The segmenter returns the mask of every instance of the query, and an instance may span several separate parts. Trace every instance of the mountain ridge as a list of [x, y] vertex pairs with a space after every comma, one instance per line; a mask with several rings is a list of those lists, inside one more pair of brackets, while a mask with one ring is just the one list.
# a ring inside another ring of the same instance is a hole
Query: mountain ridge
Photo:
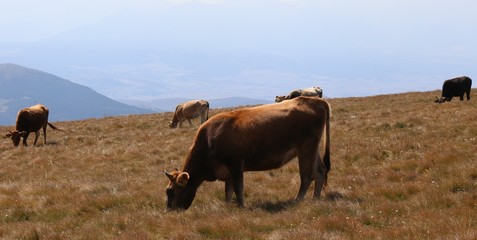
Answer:
[[[2, 63], [0, 66], [0, 125], [11, 125], [15, 124], [16, 115], [19, 110], [39, 103], [42, 103], [50, 109], [49, 121], [60, 121], [81, 120], [89, 118], [100, 118], [110, 116], [153, 113], [156, 112], [169, 112], [174, 111], [176, 106], [181, 103], [193, 99], [184, 97], [168, 98], [164, 97], [151, 100], [114, 100], [97, 92], [91, 88], [40, 70], [24, 67], [20, 65], [12, 63]], [[274, 101], [262, 99], [243, 97], [227, 97], [225, 98], [203, 99], [209, 101], [211, 108], [224, 108], [271, 103]]]
[[0, 125], [11, 125], [15, 123], [16, 115], [20, 109], [39, 103], [46, 105], [50, 110], [49, 121], [60, 121], [77, 120], [110, 116], [149, 113], [153, 113], [153, 111], [121, 103], [98, 93], [89, 87], [75, 83], [52, 74], [10, 63], [0, 64]]

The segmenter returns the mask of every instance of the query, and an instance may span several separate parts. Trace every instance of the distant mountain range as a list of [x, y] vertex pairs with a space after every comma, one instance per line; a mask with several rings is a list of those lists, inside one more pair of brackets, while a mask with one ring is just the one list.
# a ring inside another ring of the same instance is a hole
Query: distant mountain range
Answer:
[[[20, 109], [40, 103], [46, 105], [50, 110], [49, 120], [53, 122], [56, 121], [63, 121], [78, 120], [90, 118], [100, 118], [110, 116], [136, 114], [144, 114], [156, 112], [174, 111], [177, 104], [192, 99], [182, 98], [165, 98], [148, 101], [135, 101], [131, 100], [117, 101], [100, 94], [88, 87], [74, 83], [70, 81], [48, 73], [28, 68], [14, 64], [6, 63], [8, 64], [0, 64], [0, 125], [14, 125], [17, 113]], [[210, 108], [223, 108], [271, 103], [273, 101], [241, 97], [229, 97], [231, 98], [211, 99], [204, 99], [210, 102]]]
[[[177, 104], [193, 99], [181, 98], [162, 98], [159, 99], [148, 101], [121, 100], [121, 102], [140, 107], [149, 109], [160, 112], [169, 111], [174, 111], [177, 105]], [[203, 99], [208, 101], [210, 105], [210, 108], [226, 108], [242, 106], [255, 105], [272, 103], [272, 101], [265, 100], [261, 99], [248, 98], [244, 97], [228, 97], [230, 98], [208, 99]]]
[[49, 121], [60, 121], [77, 120], [91, 118], [99, 118], [108, 116], [138, 114], [153, 113], [154, 111], [124, 104], [100, 94], [89, 88], [41, 71], [31, 69], [13, 64], [0, 64], [0, 125], [14, 125], [17, 113], [20, 109], [40, 103], [46, 105], [50, 110]]

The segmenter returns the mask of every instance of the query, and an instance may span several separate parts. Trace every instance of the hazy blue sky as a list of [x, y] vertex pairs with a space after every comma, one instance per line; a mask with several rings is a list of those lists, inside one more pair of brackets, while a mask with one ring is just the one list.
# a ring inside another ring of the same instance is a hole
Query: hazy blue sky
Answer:
[[[11, 62], [49, 72], [79, 83], [87, 85], [102, 93], [117, 99], [146, 99], [181, 96], [178, 88], [188, 88], [186, 97], [221, 97], [233, 95], [259, 97], [264, 90], [271, 90], [262, 97], [271, 99], [275, 94], [284, 93], [292, 88], [319, 85], [332, 97], [373, 95], [373, 94], [440, 89], [443, 79], [461, 75], [475, 76], [477, 72], [477, 1], [473, 0], [326, 0], [129, 0], [42, 0], [0, 0], [0, 62]], [[228, 87], [214, 88], [218, 83], [228, 83]], [[208, 83], [195, 90], [197, 82]], [[76, 49], [65, 51], [65, 46]]]

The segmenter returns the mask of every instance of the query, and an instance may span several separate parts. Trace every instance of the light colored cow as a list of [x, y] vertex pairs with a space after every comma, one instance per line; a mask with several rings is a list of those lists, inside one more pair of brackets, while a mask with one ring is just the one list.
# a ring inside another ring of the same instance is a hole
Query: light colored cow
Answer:
[[289, 93], [288, 95], [284, 96], [276, 96], [275, 101], [276, 102], [280, 102], [285, 100], [289, 100], [300, 96], [315, 96], [321, 98], [322, 98], [323, 94], [323, 90], [319, 87], [309, 87], [311, 88], [297, 89], [296, 89]]
[[183, 121], [187, 120], [192, 127], [191, 118], [192, 120], [200, 116], [201, 118], [201, 124], [205, 122], [208, 118], [209, 104], [206, 100], [191, 100], [177, 105], [176, 109], [173, 116], [172, 121], [169, 122], [169, 127], [176, 128], [178, 125], [181, 129]]

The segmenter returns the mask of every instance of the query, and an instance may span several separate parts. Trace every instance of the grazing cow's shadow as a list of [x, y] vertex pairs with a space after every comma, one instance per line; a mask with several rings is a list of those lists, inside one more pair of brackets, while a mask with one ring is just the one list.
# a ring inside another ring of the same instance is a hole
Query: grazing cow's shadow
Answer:
[[[277, 213], [283, 211], [300, 203], [299, 201], [295, 201], [294, 199], [290, 199], [290, 200], [274, 202], [267, 201], [263, 202], [260, 202], [253, 204], [252, 209], [255, 208], [259, 208], [265, 211], [272, 213]], [[345, 200], [347, 197], [341, 193], [336, 191], [330, 191], [326, 193], [326, 194], [322, 199], [326, 201], [330, 201], [333, 202], [343, 200]]]
[[48, 145], [59, 145], [61, 144], [57, 141], [53, 140], [51, 141], [49, 141], [45, 144]]
[[277, 213], [285, 210], [291, 207], [296, 205], [298, 202], [292, 199], [291, 200], [274, 202], [268, 202], [270, 201], [255, 203], [252, 208], [259, 208], [265, 211], [272, 213]]
[[37, 147], [41, 147], [50, 146], [60, 145], [60, 142], [55, 140], [50, 140], [45, 143], [38, 143], [40, 144], [36, 143], [38, 144], [33, 146]]
[[59, 143], [57, 142], [52, 142], [50, 141], [46, 143], [38, 143], [35, 145], [32, 144], [27, 146], [28, 147], [34, 147], [38, 148], [54, 145], [59, 145]]
[[324, 199], [328, 201], [337, 201], [342, 200], [346, 198], [347, 197], [342, 194], [342, 193], [335, 191], [329, 191], [331, 192], [327, 192]]

